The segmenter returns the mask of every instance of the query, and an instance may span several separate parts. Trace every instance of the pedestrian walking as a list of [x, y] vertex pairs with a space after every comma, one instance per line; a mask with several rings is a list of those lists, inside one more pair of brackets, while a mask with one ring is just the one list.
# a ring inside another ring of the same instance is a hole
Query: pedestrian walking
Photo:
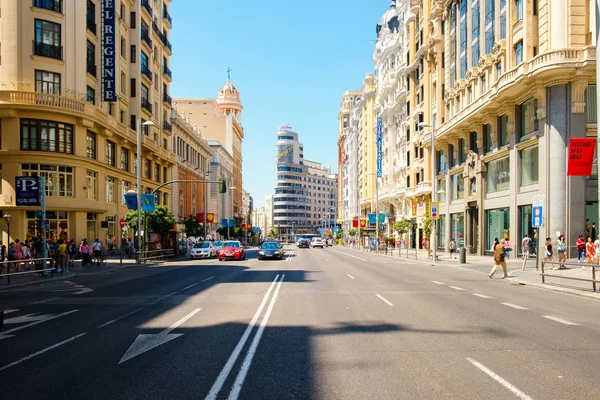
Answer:
[[457, 247], [455, 239], [451, 239], [449, 243], [450, 257], [452, 259], [456, 259], [456, 253]]
[[505, 258], [505, 248], [504, 244], [505, 240], [504, 239], [499, 243], [497, 237], [494, 241], [495, 245], [494, 250], [494, 260], [495, 264], [492, 270], [489, 275], [489, 278], [492, 279], [498, 268], [502, 266], [504, 274], [503, 279], [509, 277], [508, 270]]
[[84, 266], [88, 265], [91, 261], [91, 259], [90, 254], [91, 250], [87, 242], [87, 239], [84, 238], [81, 242], [80, 246], [79, 247], [79, 251], [82, 256], [82, 266]]
[[70, 271], [70, 267], [74, 266], [77, 250], [74, 240], [75, 239], [71, 239], [67, 245], [67, 273], [71, 272]]
[[92, 260], [92, 264], [100, 265], [102, 257], [101, 254], [102, 246], [99, 240], [100, 239], [95, 239], [94, 243], [92, 244], [93, 254], [94, 260]]
[[2, 275], [4, 268], [8, 266], [5, 262], [7, 253], [7, 247], [4, 245], [2, 241], [0, 241], [0, 279], [3, 279]]
[[60, 273], [64, 273], [65, 270], [66, 272], [67, 245], [65, 244], [63, 239], [59, 239], [57, 243], [56, 260], [55, 268], [56, 272]]
[[599, 259], [600, 255], [600, 235], [598, 235], [598, 236], [594, 242], [594, 246], [595, 254], [594, 258], [592, 262], [594, 264], [598, 264]]
[[[592, 264], [594, 259], [595, 259], [595, 247], [592, 241], [592, 237], [588, 237], [588, 240], [585, 247], [586, 255], [586, 264]], [[585, 271], [585, 266], [584, 265], [581, 269]]]
[[529, 249], [531, 241], [531, 238], [529, 238], [528, 234], [525, 234], [523, 239], [521, 243], [521, 248], [524, 261], [528, 260], [529, 256]]
[[585, 259], [585, 248], [586, 244], [582, 234], [580, 234], [576, 242], [578, 255], [578, 263], [582, 263], [582, 259]]
[[505, 238], [504, 241], [505, 259], [510, 259], [510, 255], [512, 248], [511, 249], [511, 244], [508, 238]]
[[[552, 263], [553, 261], [553, 249], [552, 240], [549, 236], [548, 238], [547, 236], [545, 244], [544, 256], [542, 265], [549, 261]], [[553, 266], [552, 270], [556, 270], [557, 268]]]
[[556, 244], [557, 249], [559, 265], [559, 269], [566, 269], [565, 264], [563, 263], [565, 263], [567, 259], [567, 255], [566, 253], [567, 247], [564, 234], [560, 234], [557, 241], [557, 246]]

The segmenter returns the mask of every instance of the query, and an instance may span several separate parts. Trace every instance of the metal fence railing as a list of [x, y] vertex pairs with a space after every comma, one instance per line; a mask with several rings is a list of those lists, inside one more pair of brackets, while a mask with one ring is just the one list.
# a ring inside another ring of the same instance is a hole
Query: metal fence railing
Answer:
[[[596, 275], [597, 269], [600, 268], [600, 264], [582, 264], [571, 262], [547, 261], [540, 261], [541, 269], [541, 273], [542, 283], [546, 284], [546, 279], [547, 277], [564, 279], [584, 282], [588, 282], [592, 284], [592, 290], [597, 293], [598, 290], [598, 284], [600, 284], [600, 280], [597, 280]], [[553, 273], [546, 273], [545, 268], [545, 264], [558, 265], [564, 266], [589, 267], [591, 274], [591, 279], [574, 277], [566, 276]]]
[[165, 262], [165, 258], [170, 257], [174, 257], [175, 253], [174, 249], [166, 249], [162, 250], [152, 250], [144, 251], [140, 252], [140, 263], [160, 263]]
[[[52, 258], [37, 258], [35, 259], [5, 261], [0, 264], [0, 271], [3, 277], [7, 277], [7, 285], [9, 285], [11, 276], [16, 276], [40, 273], [41, 274], [49, 272], [53, 278], [54, 267], [52, 265]], [[23, 267], [26, 271], [22, 271]]]

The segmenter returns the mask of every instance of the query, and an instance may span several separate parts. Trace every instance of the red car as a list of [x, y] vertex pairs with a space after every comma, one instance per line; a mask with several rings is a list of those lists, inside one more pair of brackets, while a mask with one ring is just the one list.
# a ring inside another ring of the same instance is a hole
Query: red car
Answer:
[[222, 246], [218, 254], [219, 261], [222, 261], [226, 259], [245, 260], [245, 254], [244, 250], [239, 241], [225, 241]]

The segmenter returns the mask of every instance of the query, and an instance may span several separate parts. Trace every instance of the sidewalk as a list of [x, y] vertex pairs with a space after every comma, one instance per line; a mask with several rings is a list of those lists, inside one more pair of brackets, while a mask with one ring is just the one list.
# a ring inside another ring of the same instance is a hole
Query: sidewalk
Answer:
[[35, 273], [12, 276], [10, 278], [10, 285], [7, 283], [8, 279], [4, 275], [0, 280], [0, 292], [5, 289], [31, 285], [41, 283], [53, 282], [65, 279], [71, 279], [77, 276], [99, 274], [125, 268], [137, 266], [135, 258], [131, 259], [125, 256], [122, 261], [122, 265], [120, 265], [120, 259], [118, 255], [112, 255], [106, 258], [106, 264], [98, 266], [94, 265], [82, 267], [81, 260], [76, 261], [73, 267], [70, 268], [70, 273], [54, 273], [54, 277], [51, 277], [50, 272], [46, 278]]
[[[525, 270], [522, 270], [523, 262], [522, 258], [510, 258], [507, 262], [510, 277], [508, 280], [515, 283], [579, 295], [600, 299], [600, 292], [594, 293], [592, 282], [580, 281], [565, 278], [592, 279], [592, 268], [588, 266], [584, 272], [581, 268], [584, 264], [577, 264], [577, 259], [568, 259], [567, 263], [573, 263], [578, 265], [568, 265], [566, 270], [552, 270], [552, 264], [545, 264], [544, 273], [554, 276], [546, 276], [545, 283], [542, 282], [542, 276], [541, 259], [539, 263], [539, 271], [535, 267], [535, 258], [529, 259], [525, 265]], [[488, 275], [494, 265], [493, 256], [466, 255], [466, 264], [460, 264], [458, 257], [451, 259], [449, 253], [438, 251], [436, 266], [454, 266], [479, 271]], [[369, 254], [419, 263], [426, 265], [431, 265], [432, 261], [426, 250], [408, 249], [408, 257], [405, 249], [401, 249], [401, 256], [398, 249], [391, 251], [379, 253], [355, 249], [350, 246], [342, 246], [344, 248], [365, 254]], [[499, 279], [503, 276], [501, 268], [496, 274], [494, 279]], [[596, 271], [596, 280], [600, 280], [600, 271]], [[600, 291], [600, 282], [596, 289]]]

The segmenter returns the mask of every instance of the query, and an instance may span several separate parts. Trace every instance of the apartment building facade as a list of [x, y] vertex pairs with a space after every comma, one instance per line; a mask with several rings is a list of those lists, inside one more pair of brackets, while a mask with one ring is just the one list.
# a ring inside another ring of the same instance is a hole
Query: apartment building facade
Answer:
[[[39, 207], [18, 207], [15, 203], [15, 176], [46, 176], [48, 240], [120, 236], [119, 221], [126, 211], [122, 193], [135, 188], [137, 168], [142, 168], [142, 192], [150, 193], [161, 184], [171, 179], [177, 160], [170, 147], [172, 131], [169, 121], [171, 106], [169, 87], [172, 77], [169, 65], [172, 48], [168, 38], [172, 22], [169, 12], [170, 1], [125, 0], [108, 3], [95, 0], [78, 1], [4, 0], [0, 6], [0, 40], [2, 47], [0, 70], [0, 115], [2, 166], [0, 209], [12, 216], [11, 238], [27, 239], [40, 232]], [[143, 128], [142, 166], [136, 165], [136, 129], [146, 120], [154, 125]], [[157, 203], [170, 206], [172, 187], [166, 186], [157, 193]], [[9, 241], [5, 232], [2, 239]]]

